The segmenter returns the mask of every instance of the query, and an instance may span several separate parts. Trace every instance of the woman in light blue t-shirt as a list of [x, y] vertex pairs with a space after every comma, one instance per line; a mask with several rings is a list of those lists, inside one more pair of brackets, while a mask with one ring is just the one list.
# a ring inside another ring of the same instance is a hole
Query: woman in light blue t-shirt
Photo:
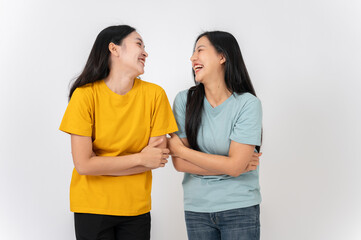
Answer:
[[179, 131], [172, 135], [168, 142], [173, 158], [173, 164], [178, 171], [185, 173], [183, 183], [185, 216], [188, 236], [190, 240], [214, 240], [218, 239], [227, 240], [235, 239], [256, 240], [260, 237], [259, 206], [261, 199], [258, 174], [259, 152], [261, 143], [262, 121], [262, 109], [246, 69], [239, 46], [235, 38], [230, 33], [218, 31], [202, 33], [197, 39], [191, 59], [195, 81], [196, 85], [188, 90], [182, 91], [176, 95], [173, 109], [178, 125]]

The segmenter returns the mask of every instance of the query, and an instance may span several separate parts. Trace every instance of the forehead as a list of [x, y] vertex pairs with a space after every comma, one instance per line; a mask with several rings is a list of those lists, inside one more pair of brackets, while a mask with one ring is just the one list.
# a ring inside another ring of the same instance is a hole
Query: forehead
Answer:
[[199, 40], [198, 40], [196, 44], [196, 48], [199, 46], [204, 45], [202, 46], [206, 46], [210, 45], [210, 42], [206, 36], [201, 37]]
[[139, 40], [143, 42], [143, 40], [139, 33], [138, 33], [135, 31], [134, 31], [128, 35], [124, 40], [128, 41], [132, 41]]

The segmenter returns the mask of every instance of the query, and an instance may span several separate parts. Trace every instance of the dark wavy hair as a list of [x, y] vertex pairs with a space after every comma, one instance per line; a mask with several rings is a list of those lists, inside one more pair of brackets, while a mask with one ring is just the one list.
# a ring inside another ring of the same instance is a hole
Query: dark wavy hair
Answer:
[[[243, 59], [240, 48], [237, 41], [233, 35], [227, 32], [219, 31], [211, 31], [209, 32], [205, 32], [198, 36], [196, 40], [195, 45], [200, 38], [205, 37], [209, 40], [218, 53], [223, 55], [226, 59], [224, 67], [225, 71], [225, 75], [224, 76], [227, 89], [233, 94], [234, 93], [241, 94], [247, 92], [257, 96], [253, 86]], [[198, 83], [194, 80], [196, 85], [190, 88], [188, 92], [187, 99], [186, 109], [185, 128], [188, 141], [192, 149], [200, 150], [197, 141], [198, 132], [202, 119], [203, 103], [205, 95], [204, 85], [202, 83]], [[256, 146], [257, 151], [260, 152], [260, 146]], [[193, 75], [195, 78], [194, 69], [193, 71]]]
[[69, 101], [72, 95], [76, 88], [80, 87], [84, 85], [98, 81], [105, 78], [109, 75], [110, 69], [110, 63], [109, 59], [110, 53], [108, 47], [111, 42], [117, 45], [121, 45], [124, 38], [136, 30], [136, 29], [127, 25], [120, 25], [116, 26], [111, 26], [106, 28], [99, 33], [95, 41], [85, 66], [82, 72], [75, 80], [71, 85], [69, 93]]

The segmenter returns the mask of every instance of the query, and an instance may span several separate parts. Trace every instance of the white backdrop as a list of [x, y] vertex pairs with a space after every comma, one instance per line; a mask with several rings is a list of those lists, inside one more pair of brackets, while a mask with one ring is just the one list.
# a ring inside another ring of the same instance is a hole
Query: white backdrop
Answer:
[[[204, 30], [224, 30], [233, 33], [239, 41], [252, 81], [263, 104], [264, 118], [264, 140], [260, 174], [263, 199], [261, 207], [261, 238], [267, 240], [356, 240], [361, 239], [361, 178], [359, 172], [361, 168], [360, 146], [361, 126], [361, 98], [359, 92], [361, 88], [361, 2], [357, 0], [314, 0], [286, 1], [282, 0], [202, 1], [93, 1], [0, 0], [0, 193], [0, 239], [74, 240], [73, 216], [69, 209], [69, 185], [73, 166], [70, 151], [70, 137], [57, 130], [66, 107], [69, 81], [82, 70], [96, 36], [106, 26], [118, 24], [128, 24], [135, 27], [144, 39], [149, 56], [143, 79], [160, 85], [166, 90], [171, 104], [177, 92], [192, 86], [190, 59], [195, 38]], [[175, 171], [171, 163], [166, 168], [153, 171], [152, 240], [186, 240], [182, 200], [181, 174]]]

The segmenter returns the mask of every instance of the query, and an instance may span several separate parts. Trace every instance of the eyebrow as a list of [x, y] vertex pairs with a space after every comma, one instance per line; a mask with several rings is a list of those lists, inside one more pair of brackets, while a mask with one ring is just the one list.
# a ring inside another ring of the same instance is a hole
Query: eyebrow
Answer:
[[145, 48], [145, 46], [143, 40], [140, 38], [136, 38], [136, 40], [138, 40], [143, 44], [143, 48]]
[[203, 45], [199, 45], [195, 50], [199, 49], [201, 47], [206, 47]]
[[136, 38], [136, 40], [138, 40], [143, 43], [143, 40], [140, 38]]

